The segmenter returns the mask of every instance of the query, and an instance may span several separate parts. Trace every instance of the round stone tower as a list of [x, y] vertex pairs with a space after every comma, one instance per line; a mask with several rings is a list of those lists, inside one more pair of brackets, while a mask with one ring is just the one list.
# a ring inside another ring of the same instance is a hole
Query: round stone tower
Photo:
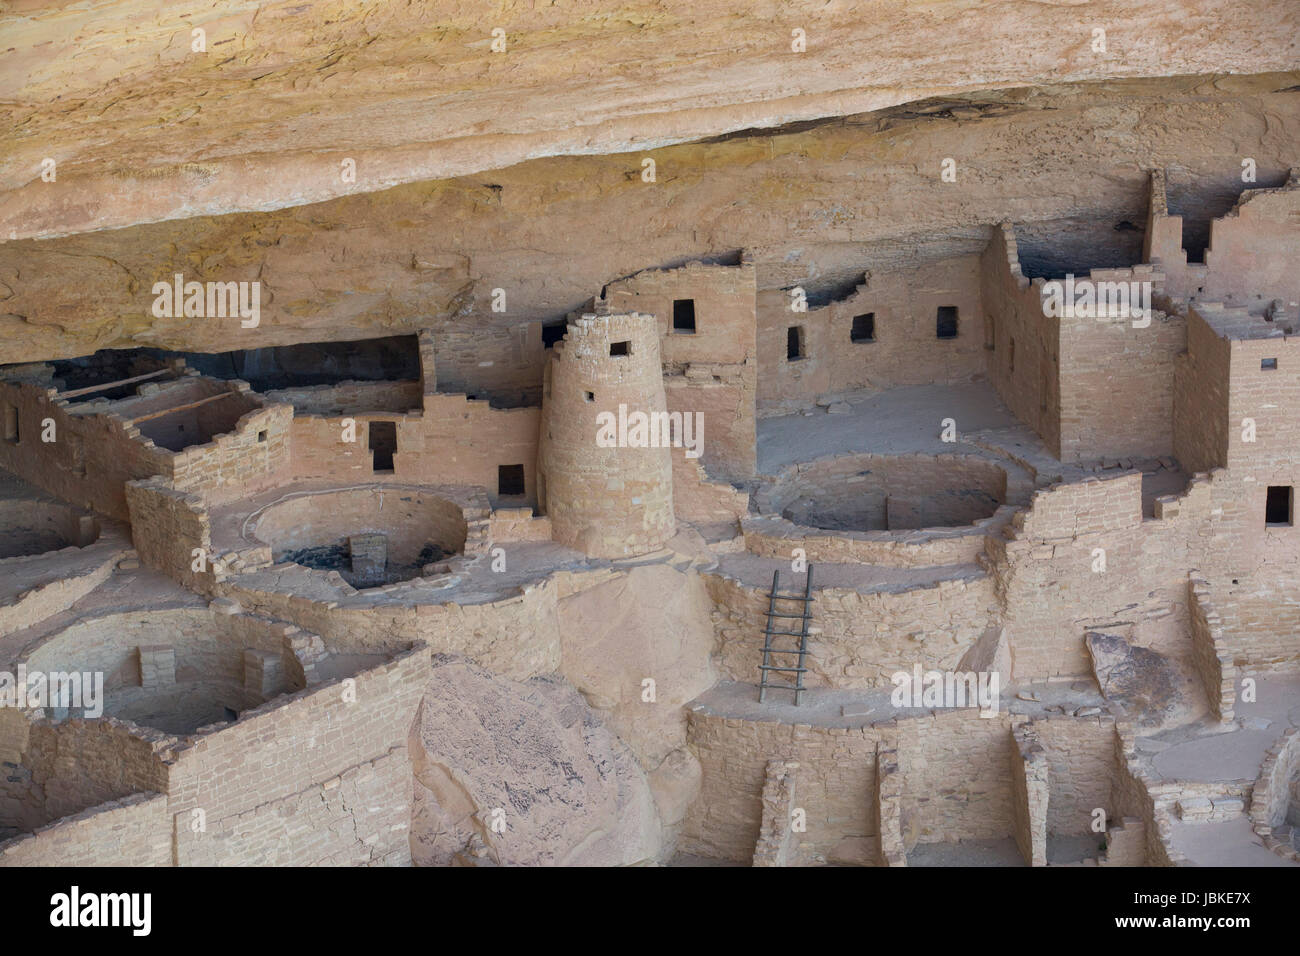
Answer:
[[553, 539], [596, 558], [621, 558], [659, 549], [675, 532], [672, 489], [671, 441], [659, 351], [658, 324], [652, 315], [634, 314], [586, 314], [570, 320], [564, 340], [556, 345], [545, 371], [539, 456], [539, 499], [551, 519]]

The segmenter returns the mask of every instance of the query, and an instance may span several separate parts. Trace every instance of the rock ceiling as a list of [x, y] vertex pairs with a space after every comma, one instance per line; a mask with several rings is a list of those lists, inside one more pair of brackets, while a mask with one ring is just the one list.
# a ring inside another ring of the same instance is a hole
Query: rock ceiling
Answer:
[[[206, 350], [376, 336], [464, 320], [506, 325], [563, 315], [614, 277], [691, 258], [755, 250], [762, 286], [849, 281], [869, 265], [979, 246], [994, 222], [1053, 223], [1040, 237], [1095, 265], [1122, 257], [1111, 219], [1142, 220], [1147, 168], [1169, 166], [1172, 180], [1228, 189], [1244, 155], [1256, 159], [1262, 181], [1278, 182], [1296, 161], [1300, 96], [1300, 4], [1270, 0], [876, 3], [866, 15], [856, 3], [665, 4], [551, 3], [146, 3], [104, 2], [0, 5], [0, 171], [0, 362], [26, 361], [141, 345]], [[196, 278], [261, 279], [265, 321], [249, 333], [150, 316], [150, 286], [180, 270]], [[502, 316], [486, 309], [491, 288], [507, 288], [511, 308]], [[958, 183], [940, 184], [937, 165], [948, 156], [958, 162]], [[642, 182], [639, 162], [649, 154], [658, 164], [655, 184]], [[205, 30], [206, 53], [190, 52], [194, 27]], [[793, 29], [806, 31], [807, 52], [791, 52]], [[55, 182], [41, 180], [42, 159], [57, 161]], [[494, 27], [505, 30], [506, 52], [491, 51]], [[355, 160], [355, 182], [340, 175], [344, 159]], [[1106, 51], [1094, 52], [1094, 29], [1105, 30]]]

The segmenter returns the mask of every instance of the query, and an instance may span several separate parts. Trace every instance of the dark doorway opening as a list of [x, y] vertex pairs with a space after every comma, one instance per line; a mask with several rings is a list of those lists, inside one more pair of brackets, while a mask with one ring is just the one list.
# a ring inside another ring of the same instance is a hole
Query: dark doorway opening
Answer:
[[521, 463], [511, 465], [499, 465], [498, 470], [498, 496], [520, 496], [525, 494], [525, 484], [524, 467]]
[[396, 422], [372, 421], [369, 427], [368, 446], [372, 453], [372, 468], [375, 473], [390, 472], [394, 470], [394, 454], [397, 448]]
[[694, 334], [696, 330], [695, 304], [693, 299], [675, 299], [673, 303], [673, 331], [679, 333]]

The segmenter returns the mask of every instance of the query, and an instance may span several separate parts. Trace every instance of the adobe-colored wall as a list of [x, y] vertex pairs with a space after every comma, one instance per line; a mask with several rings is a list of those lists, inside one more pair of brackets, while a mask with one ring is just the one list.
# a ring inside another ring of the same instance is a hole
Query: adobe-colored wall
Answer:
[[[847, 297], [801, 314], [792, 311], [789, 290], [766, 290], [758, 295], [758, 414], [762, 417], [786, 414], [811, 406], [819, 396], [863, 389], [874, 391], [915, 384], [958, 384], [986, 376], [984, 309], [981, 296], [980, 257], [971, 255], [937, 261], [913, 269], [867, 274], [866, 281]], [[958, 336], [952, 340], [936, 337], [936, 315], [938, 306], [955, 306], [958, 310]], [[874, 342], [854, 342], [851, 337], [854, 316], [874, 312]], [[787, 359], [787, 331], [794, 325], [804, 329], [805, 358]]]
[[[627, 414], [667, 412], [659, 355], [659, 332], [654, 316], [634, 313], [626, 315], [585, 315], [570, 324], [565, 340], [553, 349], [543, 397], [543, 432], [539, 457], [546, 512], [551, 519], [554, 539], [596, 557], [617, 558], [650, 552], [662, 546], [675, 532], [670, 447], [598, 447], [601, 412], [618, 418], [621, 405]], [[630, 355], [611, 356], [612, 343], [629, 342]]]

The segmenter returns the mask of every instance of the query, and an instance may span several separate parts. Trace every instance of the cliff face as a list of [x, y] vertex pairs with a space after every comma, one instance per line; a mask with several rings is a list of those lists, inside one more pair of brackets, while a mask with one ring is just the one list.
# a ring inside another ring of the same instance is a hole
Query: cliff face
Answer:
[[[145, 346], [210, 351], [393, 335], [423, 328], [489, 331], [561, 317], [617, 277], [698, 257], [733, 258], [742, 247], [753, 252], [760, 291], [803, 284], [813, 293], [853, 287], [865, 269], [883, 269], [981, 249], [997, 222], [1016, 222], [1025, 263], [1079, 270], [1140, 260], [1149, 168], [1169, 168], [1171, 200], [1190, 222], [1224, 214], [1242, 188], [1242, 159], [1255, 159], [1259, 185], [1279, 185], [1294, 163], [1300, 118], [1300, 74], [1120, 81], [1012, 90], [941, 99], [813, 124], [614, 155], [541, 158], [484, 174], [420, 183], [267, 212], [195, 217], [46, 240], [0, 243], [0, 333], [6, 363], [82, 355], [100, 348]], [[151, 288], [178, 273], [199, 281], [261, 280], [261, 321], [256, 328], [205, 319], [155, 318]], [[644, 182], [641, 161], [655, 159], [655, 182]], [[492, 311], [492, 289], [504, 289], [505, 311]], [[945, 158], [955, 162], [955, 183], [940, 178]], [[64, 189], [64, 166], [47, 189]]]
[[[0, 6], [0, 116], [8, 149], [0, 164], [0, 237], [48, 237], [155, 221], [289, 207], [413, 182], [470, 175], [546, 156], [603, 154], [650, 149], [740, 130], [867, 112], [935, 96], [1083, 81], [1283, 71], [1299, 66], [1300, 7], [1277, 0], [882, 0], [866, 8], [852, 0], [633, 2], [334, 2], [165, 3], [125, 0], [90, 4], [13, 0]], [[57, 183], [41, 181], [42, 161], [56, 161]], [[344, 160], [355, 161], [355, 181], [342, 174]]]

